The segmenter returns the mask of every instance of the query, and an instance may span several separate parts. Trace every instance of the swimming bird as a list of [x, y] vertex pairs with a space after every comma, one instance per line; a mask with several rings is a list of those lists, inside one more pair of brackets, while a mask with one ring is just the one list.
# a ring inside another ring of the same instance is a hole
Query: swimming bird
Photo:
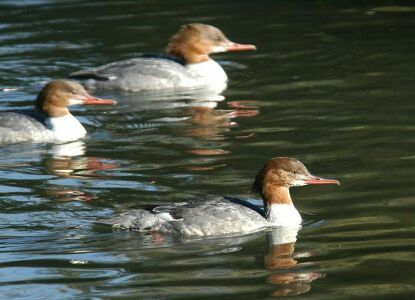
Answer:
[[289, 188], [295, 186], [322, 184], [340, 184], [336, 179], [326, 179], [312, 175], [299, 160], [287, 157], [278, 157], [269, 160], [258, 173], [252, 186], [252, 191], [261, 194], [264, 204], [264, 210], [248, 202], [228, 197], [210, 197], [206, 199], [155, 207], [149, 210], [143, 209], [137, 209], [122, 214], [111, 221], [112, 225], [117, 228], [134, 230], [176, 234], [187, 237], [192, 236], [234, 235], [251, 233], [271, 227], [283, 226], [284, 227], [297, 228], [301, 227], [302, 219], [291, 199]]
[[0, 144], [23, 142], [43, 142], [47, 141], [58, 142], [66, 142], [80, 139], [86, 135], [86, 130], [82, 125], [69, 111], [68, 106], [75, 105], [114, 105], [116, 102], [112, 100], [97, 98], [88, 94], [84, 87], [75, 82], [64, 80], [54, 80], [45, 85], [37, 97], [35, 104], [35, 108], [30, 110], [0, 111]]
[[222, 52], [233, 51], [256, 50], [255, 45], [234, 43], [227, 39], [225, 35], [217, 27], [198, 23], [186, 24], [171, 38], [164, 54], [143, 54], [138, 57], [111, 63], [101, 66], [71, 73], [70, 78], [86, 80], [85, 85], [92, 89], [100, 88], [115, 89], [138, 92], [147, 91], [157, 92], [207, 88], [219, 93], [225, 89], [228, 78], [225, 72], [220, 65], [209, 57], [210, 54]]

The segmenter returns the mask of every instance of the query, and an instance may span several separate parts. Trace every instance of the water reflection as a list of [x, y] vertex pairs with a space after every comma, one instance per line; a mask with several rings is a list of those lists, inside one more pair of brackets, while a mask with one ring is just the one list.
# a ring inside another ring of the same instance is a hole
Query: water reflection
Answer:
[[[184, 136], [193, 137], [206, 142], [204, 143], [196, 143], [187, 151], [199, 158], [192, 160], [192, 166], [186, 167], [187, 170], [196, 171], [204, 171], [216, 169], [216, 168], [226, 166], [226, 164], [218, 163], [218, 159], [213, 159], [214, 156], [220, 157], [230, 153], [230, 150], [226, 149], [230, 144], [224, 141], [227, 139], [226, 135], [232, 127], [238, 125], [234, 118], [245, 117], [253, 117], [258, 115], [259, 111], [252, 101], [249, 107], [245, 101], [232, 101], [227, 104], [233, 109], [223, 110], [219, 110], [206, 106], [194, 106], [187, 109], [190, 116], [186, 121], [188, 125], [183, 131]], [[211, 157], [208, 161], [205, 157]]]
[[[166, 287], [173, 283], [177, 283], [177, 268], [180, 268], [180, 281], [208, 286], [215, 283], [219, 289], [232, 283], [236, 276], [240, 279], [252, 280], [252, 274], [263, 274], [263, 281], [272, 288], [269, 296], [273, 297], [290, 296], [304, 294], [310, 291], [314, 281], [325, 277], [324, 273], [304, 270], [304, 266], [311, 267], [310, 262], [302, 263], [300, 258], [312, 256], [310, 250], [295, 251], [295, 245], [299, 228], [276, 227], [264, 232], [260, 232], [248, 235], [216, 238], [193, 238], [189, 239], [178, 236], [153, 233], [148, 234], [122, 231], [115, 232], [120, 244], [118, 246], [128, 258], [129, 265], [145, 259], [149, 262], [141, 264], [139, 268], [134, 271], [134, 276], [126, 278], [124, 284], [134, 286], [143, 280], [164, 280]], [[200, 274], [200, 270], [205, 268], [212, 269], [217, 269], [217, 273]], [[104, 224], [97, 224], [97, 230], [104, 231]], [[216, 280], [220, 279], [222, 283], [218, 285]], [[312, 265], [315, 270], [318, 265]], [[243, 261], [244, 268], [240, 268]], [[164, 270], [161, 274], [159, 270]]]
[[309, 256], [308, 253], [295, 254], [295, 244], [298, 230], [282, 227], [280, 227], [273, 230], [267, 234], [267, 252], [264, 258], [264, 265], [266, 269], [279, 271], [267, 277], [267, 283], [275, 285], [276, 289], [270, 294], [275, 297], [300, 295], [309, 292], [311, 289], [311, 282], [317, 279], [324, 277], [324, 273], [312, 272], [294, 272], [289, 270], [297, 266], [298, 262], [295, 257], [300, 257]]
[[68, 177], [75, 178], [79, 177], [86, 178], [90, 177], [97, 178], [106, 178], [109, 176], [97, 173], [98, 171], [103, 170], [112, 169], [118, 167], [118, 164], [111, 162], [107, 162], [107, 159], [99, 157], [93, 157], [83, 156], [85, 153], [85, 143], [82, 141], [78, 141], [74, 142], [61, 144], [53, 144], [51, 150], [52, 156], [45, 159], [46, 170], [49, 172], [62, 177]]
[[[80, 140], [78, 141], [62, 144], [53, 144], [51, 148], [51, 155], [45, 156], [44, 163], [46, 172], [65, 178], [109, 178], [109, 176], [99, 173], [101, 171], [116, 168], [120, 165], [101, 157], [92, 157], [84, 156], [85, 152], [85, 142]], [[72, 188], [68, 189], [66, 186], [53, 185], [53, 187], [45, 190], [45, 193], [50, 196], [54, 196], [64, 201], [70, 201], [74, 200], [81, 201], [89, 201], [95, 199], [96, 196], [78, 189]]]
[[206, 106], [192, 106], [187, 111], [190, 117], [186, 122], [191, 126], [183, 131], [186, 136], [196, 137], [201, 139], [210, 140], [217, 140], [223, 138], [221, 135], [223, 132], [227, 131], [230, 126], [234, 125], [234, 123], [230, 121], [231, 117], [230, 113], [226, 111], [215, 110], [210, 107]]
[[[219, 102], [225, 100], [225, 97], [219, 93], [206, 89], [197, 89], [193, 90], [190, 90], [174, 92], [168, 92], [170, 91], [156, 93], [148, 92], [118, 92], [115, 94], [108, 94], [117, 98], [117, 112], [135, 112], [147, 110], [162, 110], [179, 108], [183, 107], [200, 106], [207, 106], [212, 108], [216, 107]], [[108, 95], [107, 91], [106, 95]]]
[[[144, 5], [137, 1], [112, 1], [0, 0], [0, 58], [2, 107], [9, 109], [30, 105], [31, 95], [40, 88], [40, 82], [63, 77], [77, 69], [135, 56], [138, 48], [156, 52], [163, 48], [171, 30], [188, 21], [206, 22], [219, 26], [236, 39], [253, 38], [260, 48], [256, 53], [217, 56], [231, 79], [225, 101], [218, 101], [213, 111], [237, 109], [252, 97], [261, 107], [261, 116], [248, 118], [226, 116], [234, 125], [221, 125], [206, 137], [186, 134], [202, 125], [191, 123], [190, 103], [195, 99], [177, 96], [167, 101], [140, 99], [137, 95], [101, 94], [119, 99], [119, 106], [101, 113], [76, 108], [78, 118], [92, 129], [87, 152], [71, 158], [73, 162], [83, 157], [107, 157], [123, 165], [118, 171], [95, 170], [95, 174], [118, 176], [109, 180], [97, 178], [61, 176], [45, 168], [45, 163], [52, 160], [49, 146], [42, 144], [1, 146], [0, 196], [1, 250], [0, 294], [5, 298], [95, 299], [100, 298], [197, 299], [209, 297], [217, 299], [269, 299], [273, 290], [275, 296], [299, 293], [313, 287], [304, 297], [319, 299], [353, 298], [414, 299], [413, 262], [415, 225], [413, 188], [414, 168], [413, 112], [415, 108], [413, 81], [415, 74], [414, 5], [407, 1], [405, 7], [395, 1], [238, 1], [238, 14], [233, 1], [203, 1], [203, 9], [176, 1], [146, 1]], [[114, 206], [123, 211], [141, 205], [181, 201], [196, 194], [219, 193], [246, 196], [242, 183], [251, 181], [255, 166], [276, 153], [306, 158], [315, 168], [344, 179], [343, 190], [335, 195], [319, 194], [318, 188], [297, 190], [299, 209], [313, 211], [318, 219], [326, 220], [326, 225], [307, 231], [303, 229], [297, 243], [265, 248], [264, 234], [240, 247], [207, 245], [207, 241], [160, 249], [140, 241], [136, 232], [98, 232], [89, 230], [90, 221], [112, 217]], [[70, 189], [99, 195], [100, 200], [92, 203], [53, 201], [71, 198]], [[209, 167], [231, 165], [206, 172], [188, 171], [184, 166]], [[67, 192], [68, 196], [47, 197], [44, 192], [56, 189]], [[176, 121], [146, 124], [150, 120], [165, 117]], [[312, 280], [322, 274], [311, 271], [327, 273], [327, 279]], [[89, 261], [87, 265], [73, 265], [74, 261]]]
[[193, 126], [185, 131], [186, 135], [208, 140], [216, 139], [220, 139], [222, 138], [221, 134], [228, 131], [231, 126], [237, 125], [237, 122], [232, 119], [243, 117], [253, 117], [259, 114], [258, 106], [255, 105], [255, 102], [241, 101], [228, 101], [228, 105], [232, 110], [216, 110], [210, 106], [204, 105], [196, 105], [189, 108], [188, 111], [191, 117], [186, 121]]
[[51, 150], [52, 156], [57, 158], [72, 157], [84, 155], [86, 150], [85, 146], [85, 142], [81, 140], [77, 140], [79, 141], [68, 142], [70, 143], [56, 144], [52, 144]]
[[[114, 112], [110, 113], [112, 118], [111, 124], [106, 120], [107, 128], [110, 126], [123, 132], [127, 131], [137, 137], [137, 142], [142, 143], [144, 134], [155, 142], [152, 146], [165, 143], [178, 145], [186, 149], [182, 152], [192, 154], [185, 160], [189, 163], [184, 166], [185, 170], [198, 171], [212, 170], [227, 165], [219, 160], [230, 152], [232, 129], [238, 125], [238, 119], [255, 117], [259, 115], [258, 101], [250, 100], [234, 100], [223, 102], [225, 98], [221, 95], [205, 93], [192, 93], [173, 95], [167, 93], [163, 95], [157, 95], [141, 93], [122, 93], [118, 95], [106, 95], [106, 97], [116, 97], [119, 102]], [[253, 133], [249, 132], [245, 135], [235, 135], [234, 139], [244, 139], [252, 137]], [[166, 140], [166, 131], [172, 132], [173, 139]], [[146, 115], [154, 115], [149, 120]], [[122, 141], [131, 141], [131, 137]], [[104, 120], [105, 116], [96, 117]]]

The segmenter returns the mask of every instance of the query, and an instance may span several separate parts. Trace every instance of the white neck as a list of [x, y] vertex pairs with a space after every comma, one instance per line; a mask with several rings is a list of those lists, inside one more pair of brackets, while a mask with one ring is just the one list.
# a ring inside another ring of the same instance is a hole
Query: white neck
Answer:
[[62, 142], [71, 141], [79, 139], [86, 135], [86, 130], [78, 120], [73, 116], [73, 115], [69, 114], [62, 117], [51, 117], [46, 120], [46, 124], [47, 128], [51, 131], [57, 141]]
[[268, 206], [266, 210], [266, 217], [268, 221], [274, 226], [295, 227], [300, 227], [301, 225], [302, 219], [299, 213], [293, 204], [277, 204], [273, 203]]

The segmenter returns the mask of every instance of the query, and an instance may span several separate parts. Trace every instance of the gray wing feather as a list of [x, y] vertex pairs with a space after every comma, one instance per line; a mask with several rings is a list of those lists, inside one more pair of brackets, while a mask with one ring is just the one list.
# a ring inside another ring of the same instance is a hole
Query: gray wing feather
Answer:
[[85, 83], [89, 88], [117, 88], [125, 90], [135, 91], [152, 90], [161, 88], [166, 89], [178, 86], [185, 82], [194, 80], [191, 75], [183, 65], [172, 60], [164, 59], [136, 58], [107, 64], [99, 67], [74, 72], [69, 75], [70, 78], [83, 79], [88, 79]]
[[259, 212], [248, 207], [222, 197], [211, 197], [204, 200], [200, 200], [157, 207], [150, 212], [142, 209], [134, 210], [122, 214], [111, 222], [115, 227], [127, 229], [131, 229], [143, 231], [152, 230], [162, 232], [178, 233], [184, 236], [197, 236], [228, 235], [241, 234], [254, 232], [269, 226], [268, 222]]
[[125, 229], [131, 229], [141, 231], [153, 231], [168, 232], [172, 231], [170, 224], [161, 218], [157, 215], [145, 210], [141, 209], [132, 210], [122, 214], [116, 218], [112, 219], [110, 223], [116, 228]]
[[184, 235], [193, 236], [221, 235], [252, 232], [258, 229], [269, 225], [265, 218], [256, 211], [242, 205], [237, 204], [222, 197], [217, 197], [204, 200], [193, 201], [175, 207], [170, 210], [170, 215], [179, 221], [170, 222], [174, 229]]
[[50, 132], [42, 123], [40, 123], [36, 115], [30, 116], [28, 112], [27, 114], [14, 112], [5, 112], [0, 114], [0, 143], [12, 143], [35, 140], [39, 141], [42, 140], [47, 140], [53, 137]]

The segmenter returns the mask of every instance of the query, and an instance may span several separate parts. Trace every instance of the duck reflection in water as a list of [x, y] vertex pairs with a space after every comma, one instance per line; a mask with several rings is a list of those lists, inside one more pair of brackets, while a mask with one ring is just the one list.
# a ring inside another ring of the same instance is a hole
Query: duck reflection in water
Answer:
[[[241, 117], [255, 117], [259, 112], [254, 102], [250, 102], [250, 106], [243, 104], [245, 101], [232, 101], [230, 106], [233, 110], [216, 110], [209, 106], [194, 106], [187, 109], [191, 117], [186, 121], [189, 126], [184, 129], [185, 136], [194, 137], [201, 141], [195, 141], [191, 144], [192, 148], [187, 152], [204, 158], [194, 160], [194, 165], [187, 167], [188, 170], [195, 171], [203, 171], [210, 170], [227, 165], [219, 163], [218, 158], [213, 158], [213, 156], [221, 156], [230, 152], [226, 149], [227, 143], [223, 142], [228, 138], [224, 134], [229, 132], [231, 127], [238, 124], [233, 119]], [[253, 135], [236, 136], [235, 139], [247, 138]], [[241, 106], [232, 106], [238, 102]], [[206, 160], [206, 155], [211, 158]]]
[[192, 126], [185, 130], [185, 134], [189, 136], [196, 137], [207, 140], [217, 139], [222, 139], [221, 133], [226, 131], [231, 126], [238, 125], [232, 119], [240, 117], [255, 117], [259, 112], [257, 107], [253, 101], [250, 101], [250, 106], [243, 104], [245, 101], [233, 101], [228, 103], [232, 110], [215, 110], [214, 107], [207, 105], [197, 105], [197, 103], [188, 109], [190, 117], [186, 122]]
[[264, 267], [269, 270], [273, 270], [277, 273], [270, 275], [266, 278], [267, 283], [274, 285], [276, 288], [271, 294], [272, 297], [293, 296], [303, 294], [309, 292], [311, 289], [311, 282], [317, 279], [325, 277], [324, 273], [316, 272], [300, 272], [288, 271], [294, 268], [299, 264], [302, 265], [296, 259], [296, 257], [300, 257], [309, 256], [309, 253], [295, 254], [295, 244], [298, 230], [285, 227], [278, 227], [267, 233], [267, 252], [264, 257]]
[[[79, 178], [83, 179], [88, 178], [108, 178], [108, 175], [99, 174], [98, 171], [106, 170], [110, 169], [117, 168], [119, 164], [107, 162], [105, 158], [84, 156], [85, 152], [85, 143], [81, 140], [63, 144], [53, 144], [51, 150], [52, 155], [45, 159], [46, 171], [60, 177], [69, 178]], [[95, 199], [96, 197], [85, 192], [75, 189], [68, 189], [64, 186], [59, 189], [48, 189], [46, 194], [56, 196], [64, 200], [68, 200], [89, 201]]]
[[[117, 96], [118, 101], [117, 112], [113, 117], [117, 118], [119, 116], [124, 121], [127, 113], [129, 117], [127, 125], [135, 130], [140, 129], [148, 130], [166, 126], [172, 128], [175, 134], [180, 137], [179, 141], [185, 143], [188, 152], [197, 156], [192, 165], [184, 167], [189, 170], [198, 171], [210, 170], [223, 165], [223, 163], [215, 164], [218, 159], [213, 156], [221, 156], [230, 152], [225, 148], [230, 144], [226, 140], [230, 138], [227, 136], [233, 126], [237, 125], [236, 118], [249, 117], [256, 117], [259, 113], [257, 102], [244, 100], [238, 101], [231, 101], [226, 104], [221, 102], [225, 100], [224, 96], [199, 91], [194, 93], [184, 94], [145, 95], [141, 94], [133, 94], [125, 93]], [[143, 110], [147, 110], [158, 111], [162, 116], [142, 122], [142, 120], [137, 122], [142, 114], [137, 113]], [[234, 136], [235, 139], [240, 139], [252, 137], [254, 135], [250, 133], [242, 136]], [[217, 109], [218, 105], [223, 106], [228, 105], [223, 109]], [[206, 156], [209, 156], [209, 162], [206, 161]]]

